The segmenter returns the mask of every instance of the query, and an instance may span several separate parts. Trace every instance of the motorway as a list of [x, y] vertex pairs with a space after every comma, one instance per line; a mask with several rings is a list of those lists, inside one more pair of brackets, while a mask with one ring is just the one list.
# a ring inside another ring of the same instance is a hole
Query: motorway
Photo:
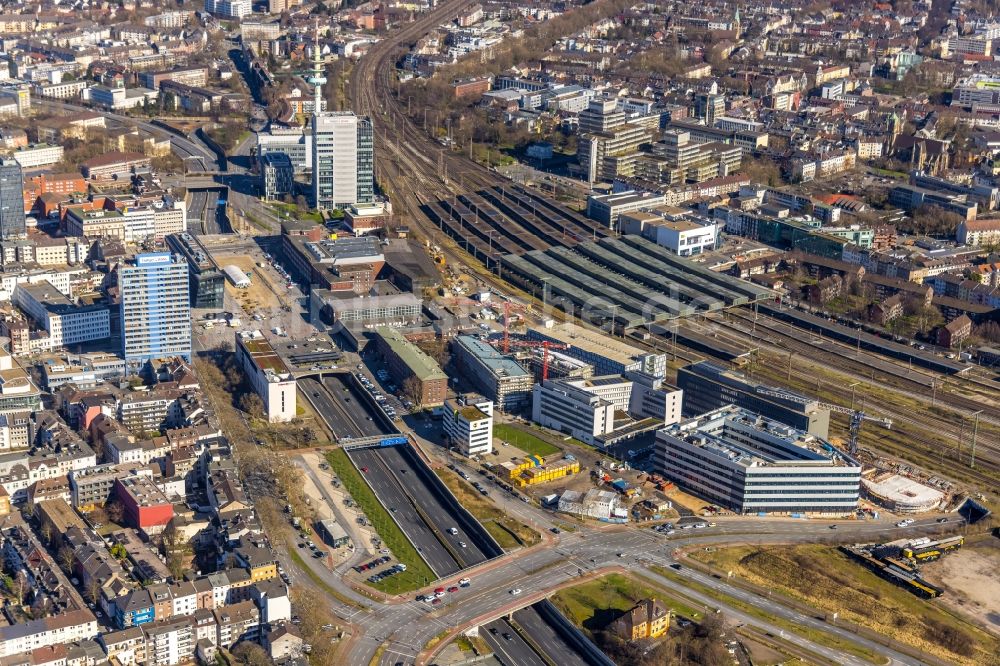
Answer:
[[378, 409], [369, 396], [363, 395], [350, 384], [344, 373], [333, 373], [325, 376], [320, 380], [312, 376], [300, 378], [301, 389], [312, 404], [327, 423], [338, 439], [355, 438], [395, 434], [394, 430], [385, 429], [379, 417]]
[[[506, 619], [499, 619], [482, 625], [480, 635], [493, 650], [496, 657], [507, 666], [548, 666], [547, 662], [538, 655]], [[562, 666], [564, 662], [556, 661]], [[569, 662], [565, 663], [569, 666]]]
[[172, 134], [160, 127], [133, 117], [125, 116], [86, 106], [46, 99], [37, 99], [32, 101], [37, 105], [74, 113], [83, 111], [99, 113], [107, 119], [113, 120], [121, 124], [136, 126], [145, 131], [155, 134], [167, 134], [170, 138], [172, 147], [177, 155], [190, 165], [190, 171], [211, 171], [210, 165], [215, 162], [215, 155], [199, 142]]
[[516, 623], [524, 632], [528, 634], [538, 647], [559, 666], [587, 666], [587, 662], [546, 622], [533, 605], [515, 612], [513, 616]]
[[[416, 472], [397, 447], [352, 450], [349, 455], [359, 468], [368, 468], [364, 475], [382, 503], [391, 510], [392, 516], [437, 576], [448, 577], [467, 567], [481, 563], [487, 559], [474, 538], [464, 530], [457, 518], [421, 480]], [[447, 530], [453, 527], [458, 530], [458, 534], [449, 534]]]

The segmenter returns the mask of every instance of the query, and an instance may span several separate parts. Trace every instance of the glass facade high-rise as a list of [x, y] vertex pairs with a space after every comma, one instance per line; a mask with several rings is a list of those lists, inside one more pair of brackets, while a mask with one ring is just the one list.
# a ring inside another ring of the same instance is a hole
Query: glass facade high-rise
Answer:
[[368, 203], [374, 200], [374, 143], [372, 122], [367, 118], [360, 118], [352, 112], [324, 112], [314, 114], [312, 118], [313, 194], [316, 208], [325, 210], [344, 208], [357, 203]]
[[4, 158], [0, 160], [0, 239], [8, 239], [26, 236], [26, 226], [24, 210], [23, 176], [20, 164], [13, 159]]
[[134, 372], [150, 359], [178, 356], [191, 360], [191, 320], [189, 294], [188, 263], [181, 257], [161, 252], [137, 255], [132, 263], [121, 267], [119, 274], [119, 285], [121, 301], [121, 325], [123, 352], [129, 372]]

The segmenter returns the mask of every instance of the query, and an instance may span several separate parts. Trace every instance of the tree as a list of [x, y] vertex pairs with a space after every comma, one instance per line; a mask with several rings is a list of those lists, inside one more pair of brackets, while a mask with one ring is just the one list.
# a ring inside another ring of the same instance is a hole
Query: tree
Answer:
[[125, 546], [119, 543], [115, 543], [110, 547], [109, 551], [111, 555], [115, 558], [119, 560], [123, 560], [127, 558], [128, 552]]
[[59, 550], [57, 554], [58, 559], [63, 569], [67, 574], [71, 573], [75, 558], [75, 554], [72, 548], [67, 545], [63, 545]]
[[103, 525], [108, 523], [109, 519], [108, 515], [104, 508], [100, 507], [97, 507], [88, 513], [88, 519], [94, 524], [98, 524]]
[[419, 379], [411, 375], [404, 380], [401, 387], [403, 395], [410, 399], [417, 406], [421, 405], [422, 401], [422, 384]]
[[247, 641], [243, 641], [236, 646], [232, 651], [232, 655], [236, 658], [237, 663], [249, 666], [269, 666], [272, 662], [269, 656], [262, 647], [254, 643]]
[[124, 517], [124, 507], [118, 500], [112, 500], [107, 503], [104, 508], [106, 512], [107, 516], [110, 521], [120, 525]]
[[161, 546], [166, 558], [166, 564], [174, 579], [181, 579], [187, 567], [190, 553], [189, 544], [184, 541], [182, 533], [177, 528], [175, 521], [171, 520], [166, 526], [161, 536]]
[[256, 393], [248, 392], [242, 395], [239, 400], [239, 405], [240, 409], [248, 414], [252, 419], [262, 419], [264, 415], [264, 405], [262, 399]]

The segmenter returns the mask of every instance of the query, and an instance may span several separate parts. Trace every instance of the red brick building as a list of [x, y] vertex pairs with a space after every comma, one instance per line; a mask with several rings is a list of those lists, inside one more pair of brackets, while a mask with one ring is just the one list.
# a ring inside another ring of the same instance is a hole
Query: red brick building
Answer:
[[452, 88], [456, 99], [471, 98], [478, 98], [490, 90], [491, 83], [491, 79], [486, 77], [461, 80], [455, 80], [452, 84]]
[[48, 174], [44, 173], [24, 180], [24, 209], [26, 213], [33, 210], [39, 197], [45, 194], [53, 194], [62, 196], [64, 200], [74, 193], [86, 194], [88, 190], [87, 182], [77, 173], [64, 173]]
[[128, 526], [138, 529], [149, 535], [159, 534], [174, 516], [172, 504], [166, 495], [147, 477], [139, 475], [116, 479], [113, 494], [124, 507], [124, 520]]
[[971, 335], [972, 331], [972, 321], [968, 316], [963, 314], [945, 325], [939, 328], [937, 332], [937, 341], [939, 346], [949, 348], [956, 346]]

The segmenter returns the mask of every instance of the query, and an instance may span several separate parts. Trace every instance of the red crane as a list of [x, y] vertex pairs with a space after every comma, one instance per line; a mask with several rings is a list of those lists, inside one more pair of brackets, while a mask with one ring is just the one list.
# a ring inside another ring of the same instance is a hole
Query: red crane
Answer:
[[515, 309], [524, 310], [524, 306], [506, 301], [504, 301], [504, 317], [503, 340], [503, 345], [502, 349], [504, 354], [510, 354], [510, 343], [509, 334], [511, 310]]
[[512, 345], [516, 347], [534, 349], [543, 348], [542, 380], [547, 380], [548, 376], [549, 362], [549, 349], [568, 349], [570, 345], [562, 343], [558, 343], [545, 340], [541, 341], [523, 340], [516, 340], [514, 341], [506, 341], [504, 345]]

